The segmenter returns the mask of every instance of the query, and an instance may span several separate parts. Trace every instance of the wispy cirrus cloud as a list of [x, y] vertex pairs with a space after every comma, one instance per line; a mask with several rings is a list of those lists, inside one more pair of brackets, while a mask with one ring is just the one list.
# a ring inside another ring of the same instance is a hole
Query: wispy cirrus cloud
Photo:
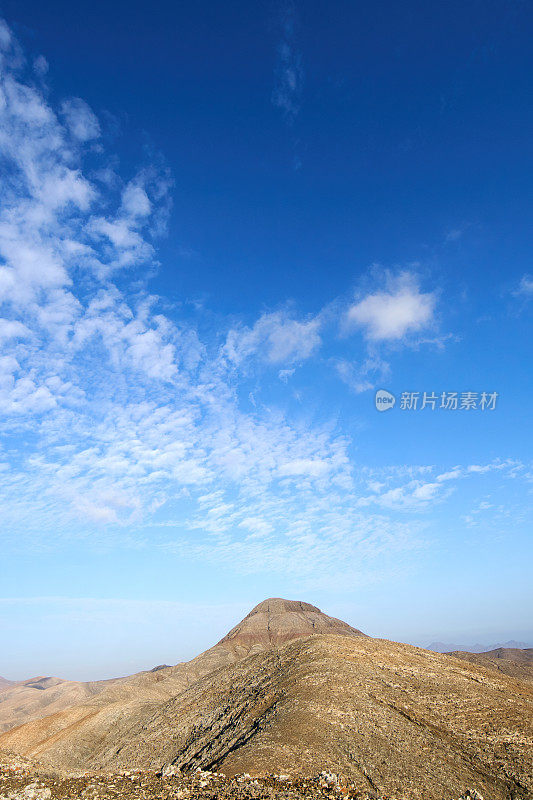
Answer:
[[334, 361], [334, 365], [336, 372], [339, 377], [354, 393], [358, 394], [369, 390], [375, 388], [376, 381], [380, 381], [390, 374], [390, 365], [377, 355], [367, 357], [361, 362], [355, 363], [346, 359], [338, 359]]
[[289, 0], [281, 7], [281, 40], [278, 45], [275, 72], [276, 83], [272, 95], [272, 104], [280, 110], [288, 123], [292, 124], [299, 112], [300, 108], [304, 77], [301, 54], [297, 48], [296, 37], [297, 14], [295, 4]]
[[522, 277], [518, 285], [513, 292], [514, 295], [518, 297], [527, 298], [533, 297], [533, 276], [526, 273]]
[[320, 331], [322, 322], [319, 316], [301, 320], [296, 319], [287, 311], [278, 311], [262, 315], [251, 328], [247, 327], [234, 328], [229, 331], [223, 353], [231, 363], [240, 364], [251, 356], [273, 365], [290, 365], [308, 358], [318, 349], [321, 343]]

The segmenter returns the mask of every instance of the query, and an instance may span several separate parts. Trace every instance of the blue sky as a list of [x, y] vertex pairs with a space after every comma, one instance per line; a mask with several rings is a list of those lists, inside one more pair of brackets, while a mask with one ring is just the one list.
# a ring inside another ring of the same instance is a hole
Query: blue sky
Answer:
[[[424, 644], [437, 640], [468, 644], [516, 639], [531, 643], [531, 313], [533, 302], [531, 251], [531, 9], [519, 2], [423, 4], [289, 3], [106, 4], [3, 2], [0, 32], [0, 345], [0, 622], [3, 634], [0, 674], [13, 679], [44, 672], [75, 678], [99, 678], [181, 660], [210, 645], [255, 604], [269, 595], [305, 599], [377, 636]], [[376, 390], [393, 392], [397, 404], [383, 414], [375, 409]], [[416, 410], [401, 407], [404, 392], [420, 394]], [[458, 408], [441, 408], [441, 396], [458, 392]], [[483, 393], [497, 393], [495, 407], [481, 408]], [[460, 408], [466, 392], [474, 392], [476, 408]], [[436, 407], [421, 408], [424, 392], [436, 396]]]

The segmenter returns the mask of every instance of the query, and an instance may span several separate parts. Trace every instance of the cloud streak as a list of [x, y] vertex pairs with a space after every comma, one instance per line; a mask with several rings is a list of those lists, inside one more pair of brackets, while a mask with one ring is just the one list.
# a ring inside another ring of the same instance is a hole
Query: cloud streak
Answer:
[[528, 299], [533, 296], [533, 276], [528, 274], [524, 274], [521, 279], [518, 286], [514, 291], [513, 294], [518, 297], [522, 297]]
[[304, 76], [301, 55], [296, 46], [296, 24], [297, 20], [295, 4], [288, 1], [281, 10], [281, 40], [278, 45], [275, 71], [276, 83], [272, 95], [272, 102], [275, 108], [279, 109], [288, 123], [292, 124], [298, 115], [300, 108]]

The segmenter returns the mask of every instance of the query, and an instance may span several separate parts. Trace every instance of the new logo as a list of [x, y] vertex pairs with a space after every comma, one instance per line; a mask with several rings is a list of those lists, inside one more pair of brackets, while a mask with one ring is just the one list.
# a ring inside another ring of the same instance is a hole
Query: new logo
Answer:
[[396, 400], [395, 396], [391, 393], [386, 390], [381, 389], [376, 392], [375, 399], [375, 406], [378, 411], [385, 411], [393, 408], [395, 404]]

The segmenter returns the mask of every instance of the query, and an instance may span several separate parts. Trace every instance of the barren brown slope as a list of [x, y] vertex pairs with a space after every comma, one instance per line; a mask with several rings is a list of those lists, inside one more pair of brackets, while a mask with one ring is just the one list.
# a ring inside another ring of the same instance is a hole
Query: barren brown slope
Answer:
[[278, 772], [312, 774], [326, 768], [350, 777], [360, 788], [392, 796], [438, 798], [458, 796], [466, 785], [474, 787], [490, 798], [531, 797], [533, 793], [533, 690], [520, 682], [416, 648], [380, 640], [321, 637], [292, 643], [265, 656], [248, 659], [216, 675], [217, 680], [202, 680], [132, 732], [131, 743], [122, 750], [101, 755], [117, 766], [134, 761], [133, 742], [137, 742], [138, 764], [151, 767], [172, 763], [182, 768], [211, 767], [227, 774]]
[[304, 602], [270, 598], [259, 604], [217, 644], [191, 661], [139, 673], [123, 678], [84, 683], [53, 678], [36, 678], [8, 688], [0, 694], [0, 732], [6, 731], [30, 721], [56, 714], [53, 724], [70, 725], [74, 719], [78, 725], [85, 715], [96, 726], [97, 711], [113, 704], [118, 717], [127, 718], [129, 714], [138, 714], [143, 706], [160, 703], [179, 693], [201, 677], [252, 653], [261, 652], [288, 640], [324, 632], [353, 636], [365, 636], [361, 632], [341, 621], [323, 614], [318, 608]]
[[525, 683], [449, 656], [367, 637], [320, 635], [298, 640], [245, 658], [202, 677], [173, 699], [141, 707], [112, 707], [70, 710], [68, 720], [59, 714], [24, 726], [0, 736], [0, 746], [40, 759], [47, 766], [84, 769], [159, 768], [170, 763], [187, 769], [201, 766], [232, 774], [239, 772], [313, 774], [327, 767], [353, 780], [360, 789], [387, 795], [435, 800], [457, 796], [468, 786], [495, 800], [533, 796], [533, 689]]
[[0, 692], [0, 732], [8, 730], [27, 721], [57, 712], [94, 697], [111, 686], [129, 680], [128, 678], [121, 678], [91, 682], [81, 682], [64, 680], [59, 678], [39, 676], [25, 681], [21, 681], [5, 687]]
[[533, 684], [533, 648], [524, 649], [504, 648], [497, 648], [497, 649], [480, 653], [474, 653], [463, 651], [455, 651], [447, 654], [489, 668], [494, 669], [521, 680]]

